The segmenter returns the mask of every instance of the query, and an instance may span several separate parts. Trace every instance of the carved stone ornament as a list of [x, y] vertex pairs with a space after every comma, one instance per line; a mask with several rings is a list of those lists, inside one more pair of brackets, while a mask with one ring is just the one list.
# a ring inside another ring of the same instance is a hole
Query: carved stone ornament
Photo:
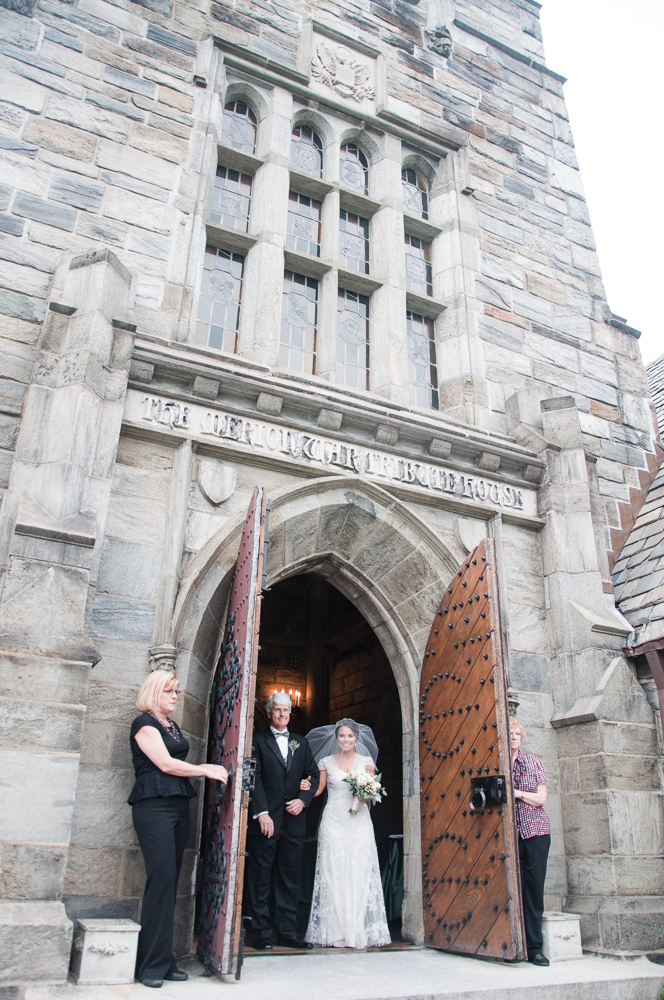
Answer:
[[341, 45], [334, 47], [321, 43], [316, 46], [316, 50], [312, 63], [312, 74], [314, 79], [334, 90], [341, 97], [359, 102], [365, 99], [374, 100], [374, 88], [369, 84], [370, 68], [365, 62], [361, 61], [347, 48]]
[[236, 465], [224, 463], [209, 459], [201, 459], [198, 463], [197, 479], [199, 487], [207, 500], [214, 506], [218, 506], [226, 500], [233, 494], [236, 484]]
[[451, 55], [452, 45], [452, 37], [448, 29], [444, 24], [434, 29], [427, 29], [424, 33], [428, 36], [429, 42], [429, 48], [438, 54], [446, 58]]

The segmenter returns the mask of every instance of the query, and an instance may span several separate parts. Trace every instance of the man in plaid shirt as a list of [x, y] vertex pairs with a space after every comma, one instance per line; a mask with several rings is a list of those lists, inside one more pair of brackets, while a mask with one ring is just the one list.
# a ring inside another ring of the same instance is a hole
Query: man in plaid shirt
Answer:
[[514, 717], [510, 722], [510, 737], [516, 817], [521, 875], [523, 909], [528, 957], [529, 961], [537, 965], [548, 966], [549, 962], [542, 952], [542, 916], [544, 905], [544, 886], [550, 842], [550, 821], [543, 807], [547, 798], [546, 775], [541, 759], [520, 751], [520, 745], [525, 732]]

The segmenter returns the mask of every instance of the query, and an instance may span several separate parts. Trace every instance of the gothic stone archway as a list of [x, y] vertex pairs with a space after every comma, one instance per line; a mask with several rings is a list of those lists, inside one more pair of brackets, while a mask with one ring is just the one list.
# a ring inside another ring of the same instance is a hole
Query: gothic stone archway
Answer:
[[[391, 664], [400, 698], [403, 741], [404, 879], [403, 935], [408, 939], [421, 942], [423, 932], [421, 906], [417, 707], [421, 661], [431, 621], [457, 561], [441, 541], [409, 509], [377, 486], [352, 479], [329, 477], [273, 495], [266, 569], [268, 585], [300, 573], [317, 573], [325, 577], [357, 607], [376, 634]], [[178, 667], [184, 688], [201, 707], [206, 704], [210, 673], [217, 651], [240, 532], [240, 523], [213, 538], [192, 562], [182, 586], [173, 620], [172, 640], [179, 650]]]

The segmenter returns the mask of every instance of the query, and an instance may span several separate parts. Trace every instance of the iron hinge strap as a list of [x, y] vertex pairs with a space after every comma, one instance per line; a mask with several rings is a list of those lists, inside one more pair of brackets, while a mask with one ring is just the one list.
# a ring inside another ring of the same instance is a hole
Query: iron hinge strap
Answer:
[[243, 760], [242, 783], [242, 790], [249, 792], [253, 791], [255, 784], [256, 760], [253, 758], [246, 758]]

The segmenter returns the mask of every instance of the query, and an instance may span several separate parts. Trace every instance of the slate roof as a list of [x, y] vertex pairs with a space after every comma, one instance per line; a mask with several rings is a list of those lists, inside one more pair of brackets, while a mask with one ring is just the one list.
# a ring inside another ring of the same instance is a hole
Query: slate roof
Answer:
[[[664, 636], [664, 462], [650, 488], [647, 499], [638, 516], [612, 573], [616, 605], [635, 630], [634, 645]], [[647, 373], [652, 398], [656, 409], [660, 435], [664, 440], [664, 354], [648, 366]]]

